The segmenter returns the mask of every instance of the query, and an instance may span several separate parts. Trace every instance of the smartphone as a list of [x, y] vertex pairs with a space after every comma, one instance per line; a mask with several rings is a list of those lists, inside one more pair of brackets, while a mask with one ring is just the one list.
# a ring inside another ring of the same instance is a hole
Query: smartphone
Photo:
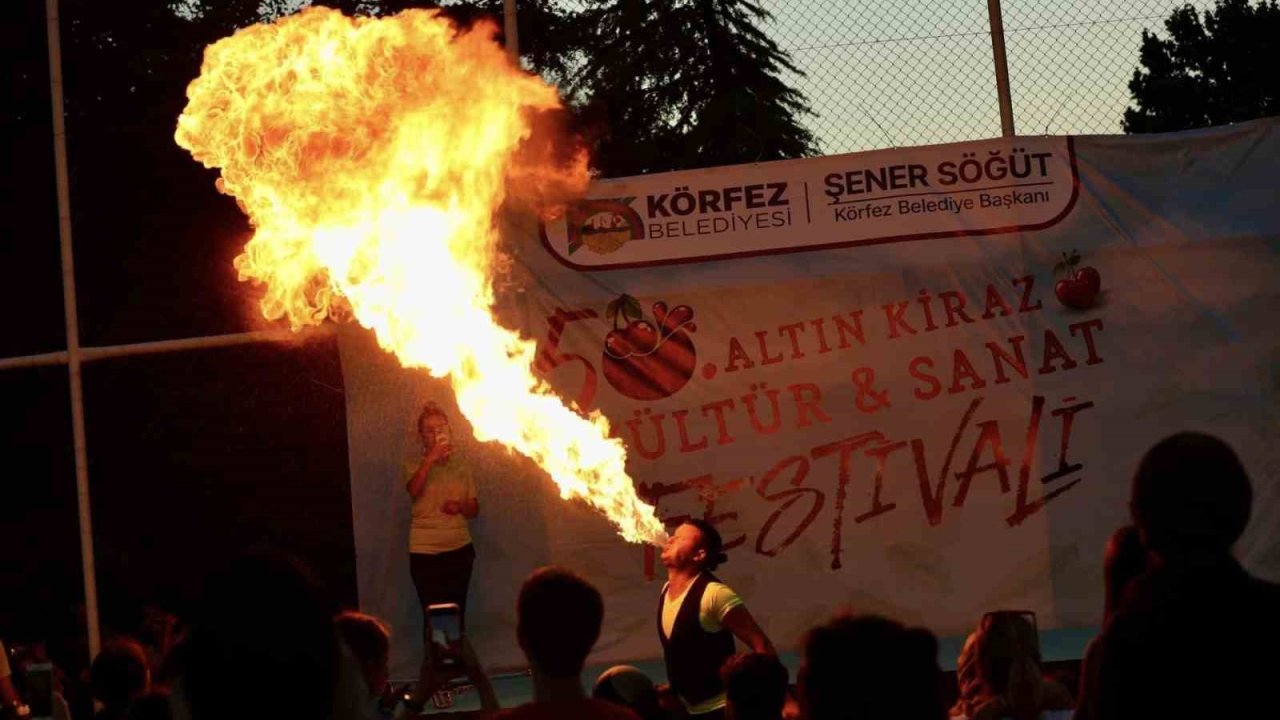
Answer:
[[27, 703], [30, 709], [30, 720], [52, 720], [53, 714], [54, 670], [52, 663], [33, 663], [26, 666], [25, 678], [27, 690]]
[[461, 613], [461, 607], [454, 603], [428, 605], [427, 615], [432, 635], [433, 641], [450, 648], [455, 647], [461, 639], [462, 634]]
[[451, 444], [451, 436], [448, 424], [438, 426], [434, 430], [434, 443], [447, 451]]

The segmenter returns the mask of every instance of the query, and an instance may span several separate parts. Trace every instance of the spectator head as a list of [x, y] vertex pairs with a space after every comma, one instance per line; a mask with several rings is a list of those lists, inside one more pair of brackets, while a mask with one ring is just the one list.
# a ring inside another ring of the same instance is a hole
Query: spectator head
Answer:
[[221, 720], [232, 717], [244, 720], [274, 720], [281, 717], [327, 717], [333, 714], [338, 688], [338, 671], [342, 655], [333, 623], [333, 612], [299, 561], [281, 553], [263, 552], [241, 557], [227, 571], [214, 575], [208, 583], [201, 608], [193, 620], [183, 656], [181, 683], [183, 696], [192, 720]]
[[670, 537], [661, 554], [662, 561], [666, 567], [713, 572], [722, 564], [727, 561], [727, 556], [723, 551], [723, 541], [718, 531], [709, 523], [700, 519], [690, 519], [682, 523]]
[[1110, 618], [1119, 607], [1128, 586], [1146, 571], [1148, 563], [1146, 549], [1143, 545], [1137, 528], [1132, 525], [1125, 525], [1114, 532], [1107, 544], [1104, 556], [1105, 603], [1104, 618]]
[[785, 703], [788, 684], [788, 671], [775, 655], [756, 653], [740, 653], [728, 659], [720, 670], [727, 696], [726, 715], [727, 720], [779, 720]]
[[608, 702], [628, 708], [638, 715], [642, 720], [661, 720], [665, 717], [660, 705], [656, 688], [651, 678], [636, 667], [625, 665], [618, 665], [610, 668], [600, 675], [593, 686], [592, 697], [597, 700]]
[[1022, 611], [997, 611], [984, 614], [979, 630], [977, 642], [977, 659], [979, 679], [985, 698], [1003, 697], [1014, 718], [1038, 717], [1043, 696], [1043, 681], [1041, 671], [1041, 659], [1037, 630], [1031, 613]]
[[91, 665], [90, 681], [93, 697], [107, 707], [124, 709], [133, 699], [149, 690], [150, 678], [146, 654], [141, 645], [133, 641], [117, 641], [105, 645]]
[[523, 585], [518, 600], [517, 634], [519, 643], [534, 670], [552, 678], [567, 678], [580, 676], [586, 658], [599, 636], [604, 612], [602, 597], [595, 587], [567, 569], [545, 566], [533, 572]]
[[844, 615], [811, 630], [805, 640], [799, 677], [801, 703], [808, 720], [915, 718], [926, 720], [942, 720], [948, 716], [942, 694], [942, 674], [937, 662], [938, 642], [930, 631], [919, 628], [906, 628], [898, 622], [875, 616], [856, 617]]
[[383, 621], [371, 615], [353, 611], [346, 611], [336, 616], [334, 623], [339, 636], [356, 660], [371, 696], [377, 696], [381, 694], [389, 682], [390, 629]]
[[1245, 529], [1251, 511], [1252, 491], [1249, 479], [1239, 459], [1231, 447], [1218, 438], [1200, 433], [1184, 432], [1165, 438], [1150, 449], [1140, 462], [1133, 479], [1130, 502], [1131, 515], [1147, 548], [1166, 560], [1196, 553], [1227, 554]]

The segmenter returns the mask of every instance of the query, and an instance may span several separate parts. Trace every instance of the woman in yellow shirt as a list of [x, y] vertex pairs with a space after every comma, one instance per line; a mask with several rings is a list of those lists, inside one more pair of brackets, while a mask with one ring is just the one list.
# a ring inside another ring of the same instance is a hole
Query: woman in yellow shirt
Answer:
[[418, 431], [425, 451], [413, 468], [406, 485], [412, 500], [412, 519], [409, 537], [411, 575], [423, 607], [436, 603], [456, 603], [465, 610], [466, 594], [475, 555], [467, 522], [478, 515], [479, 509], [470, 468], [462, 462], [452, 462], [453, 449], [448, 418], [435, 403], [427, 403], [418, 419]]
[[[418, 419], [418, 431], [423, 447], [422, 457], [408, 465], [409, 478], [405, 486], [412, 499], [412, 518], [409, 535], [410, 571], [424, 615], [424, 656], [419, 684], [414, 699], [419, 706], [440, 682], [436, 672], [436, 655], [427, 608], [435, 604], [455, 603], [460, 607], [459, 623], [465, 631], [466, 597], [475, 557], [468, 521], [477, 516], [479, 509], [474, 482], [468, 465], [454, 458], [448, 418], [435, 403], [427, 402]], [[462, 644], [463, 664], [469, 666], [473, 655], [464, 639]]]

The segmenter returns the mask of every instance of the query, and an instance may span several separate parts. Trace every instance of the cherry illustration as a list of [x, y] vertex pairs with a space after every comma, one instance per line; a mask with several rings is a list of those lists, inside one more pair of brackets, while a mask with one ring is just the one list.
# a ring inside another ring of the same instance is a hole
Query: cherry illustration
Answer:
[[[614, 329], [606, 335], [602, 357], [603, 374], [613, 388], [624, 396], [639, 400], [653, 400], [670, 396], [682, 388], [693, 375], [696, 363], [696, 350], [689, 334], [697, 329], [692, 322], [693, 310], [684, 304], [671, 309], [663, 302], [656, 302], [652, 307], [654, 323], [645, 320], [638, 300], [625, 294], [609, 304], [605, 314], [613, 321]], [[620, 321], [625, 321], [625, 326], [619, 327]]]
[[1069, 253], [1063, 253], [1063, 260], [1058, 262], [1055, 267], [1055, 274], [1066, 274], [1055, 285], [1055, 295], [1064, 306], [1076, 309], [1086, 309], [1093, 306], [1101, 290], [1101, 277], [1099, 272], [1091, 266], [1077, 267], [1081, 258], [1077, 251], [1073, 250]]
[[1076, 279], [1084, 279], [1092, 293], [1095, 295], [1101, 290], [1101, 277], [1099, 272], [1091, 266], [1086, 266], [1076, 270], [1075, 275]]
[[687, 305], [679, 305], [668, 313], [666, 303], [658, 302], [653, 305], [654, 318], [665, 333], [669, 334], [684, 326], [690, 331], [696, 330], [696, 325], [692, 324], [693, 310]]
[[626, 357], [634, 355], [642, 355], [652, 352], [657, 346], [659, 337], [658, 332], [650, 322], [639, 320], [632, 320], [622, 329], [615, 328], [606, 335], [605, 348], [608, 354], [618, 357]]

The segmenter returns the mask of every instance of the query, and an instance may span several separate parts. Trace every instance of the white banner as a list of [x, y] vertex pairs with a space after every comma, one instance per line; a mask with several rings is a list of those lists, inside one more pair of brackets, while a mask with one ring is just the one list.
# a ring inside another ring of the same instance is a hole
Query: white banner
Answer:
[[1072, 139], [1043, 137], [931, 147], [809, 159], [630, 178], [600, 182], [593, 188], [591, 200], [577, 204], [564, 218], [550, 224], [541, 235], [548, 250], [568, 266], [582, 270], [650, 266], [854, 246], [1031, 231], [1047, 228], [1065, 217], [1077, 199], [1078, 187]]
[[[963, 634], [990, 608], [1033, 609], [1042, 627], [1091, 626], [1101, 612], [1101, 554], [1106, 537], [1125, 520], [1129, 477], [1140, 455], [1159, 438], [1184, 428], [1215, 432], [1237, 447], [1256, 484], [1254, 518], [1238, 551], [1250, 570], [1280, 580], [1278, 431], [1280, 278], [1280, 122], [1271, 120], [1178, 135], [997, 140], [704, 170], [599, 182], [588, 200], [545, 229], [514, 219], [503, 230], [517, 252], [520, 292], [504, 295], [500, 317], [539, 343], [538, 369], [565, 399], [605, 413], [629, 448], [629, 472], [665, 520], [694, 515], [714, 521], [732, 548], [722, 574], [782, 648], [841, 607], [883, 613], [951, 635]], [[514, 599], [524, 575], [544, 562], [567, 564], [597, 583], [606, 595], [607, 617], [597, 661], [658, 657], [654, 619], [662, 572], [650, 550], [625, 544], [590, 509], [562, 501], [548, 478], [523, 458], [470, 440], [458, 449], [475, 466], [482, 510], [473, 527], [478, 555], [468, 620], [484, 662], [498, 667], [523, 663], [514, 640]], [[452, 407], [446, 386], [398, 369], [365, 332], [349, 328], [342, 336], [361, 605], [396, 625], [395, 673], [412, 676], [420, 618], [408, 573], [403, 463], [417, 452], [412, 430], [417, 407], [428, 396]]]

